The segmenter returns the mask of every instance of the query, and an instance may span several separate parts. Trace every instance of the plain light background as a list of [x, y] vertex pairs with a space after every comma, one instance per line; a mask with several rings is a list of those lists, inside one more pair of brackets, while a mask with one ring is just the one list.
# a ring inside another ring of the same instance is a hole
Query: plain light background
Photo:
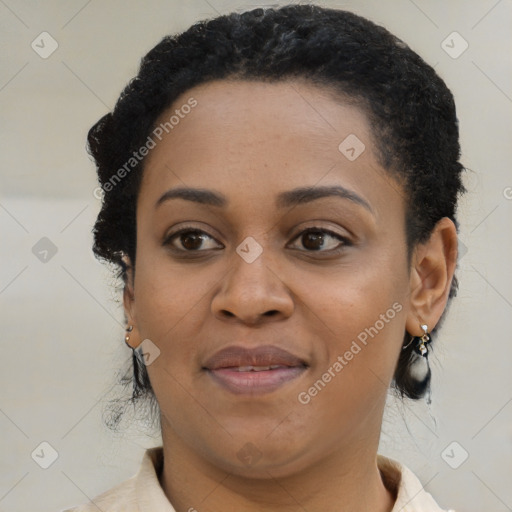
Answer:
[[[102, 412], [108, 392], [130, 354], [123, 341], [123, 320], [120, 297], [111, 273], [93, 258], [91, 229], [100, 206], [93, 193], [96, 186], [94, 166], [85, 151], [86, 133], [92, 124], [112, 108], [125, 83], [136, 74], [140, 58], [166, 34], [186, 30], [195, 20], [269, 4], [222, 0], [164, 1], [26, 1], [0, 0], [0, 104], [2, 115], [0, 137], [0, 316], [1, 355], [0, 390], [0, 512], [54, 512], [84, 502], [136, 473], [145, 448], [159, 444], [161, 439], [147, 436], [135, 426], [117, 437], [102, 425]], [[380, 452], [408, 464], [441, 506], [463, 512], [498, 512], [512, 510], [512, 269], [511, 262], [512, 174], [510, 170], [512, 121], [511, 42], [512, 1], [508, 0], [415, 0], [377, 1], [319, 1], [319, 5], [344, 8], [366, 16], [402, 38], [439, 72], [455, 95], [460, 123], [463, 164], [470, 169], [464, 178], [468, 191], [459, 208], [461, 251], [458, 272], [460, 287], [431, 358], [433, 377], [432, 405], [391, 400], [384, 421]], [[57, 51], [43, 59], [30, 45], [45, 30], [58, 42]], [[58, 457], [46, 470], [36, 463], [38, 453], [52, 454], [49, 443]], [[42, 262], [39, 243], [53, 248]]]

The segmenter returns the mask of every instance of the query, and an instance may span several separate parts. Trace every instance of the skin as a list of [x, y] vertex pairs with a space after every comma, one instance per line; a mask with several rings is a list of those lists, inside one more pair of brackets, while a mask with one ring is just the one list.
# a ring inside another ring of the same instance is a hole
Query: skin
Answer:
[[[456, 262], [457, 244], [455, 225], [446, 217], [438, 223], [429, 241], [415, 248], [410, 265], [406, 255], [404, 189], [378, 163], [371, 132], [364, 113], [319, 87], [298, 81], [267, 84], [254, 81], [233, 82], [222, 80], [196, 86], [182, 95], [160, 119], [164, 121], [192, 96], [199, 102], [147, 156], [137, 207], [137, 244], [135, 273], [130, 268], [123, 298], [128, 323], [135, 326], [129, 341], [134, 346], [149, 338], [162, 352], [147, 368], [161, 411], [164, 464], [160, 485], [177, 511], [258, 511], [335, 510], [342, 504], [344, 512], [391, 511], [395, 497], [384, 486], [376, 459], [385, 400], [406, 331], [421, 336], [420, 322], [434, 328], [445, 308]], [[259, 395], [236, 395], [218, 385], [201, 368], [208, 357], [233, 343], [251, 347], [273, 343], [307, 360], [310, 366], [301, 376], [270, 393]], [[395, 302], [403, 307], [308, 404], [299, 403], [297, 394], [308, 390], [366, 328], [373, 326]], [[292, 207], [278, 208], [274, 202], [278, 193], [296, 188], [339, 184], [368, 203], [370, 210], [347, 198], [325, 197]], [[155, 208], [155, 203], [168, 189], [185, 186], [213, 190], [226, 196], [228, 206], [212, 206], [181, 199], [168, 200]], [[247, 263], [235, 250], [248, 235], [254, 238], [264, 251], [253, 263]], [[365, 143], [365, 151], [351, 162], [337, 148], [350, 133]], [[179, 235], [165, 245], [165, 237], [186, 225], [206, 232], [205, 239], [192, 244]], [[349, 240], [347, 245], [331, 234], [317, 243], [299, 234], [312, 226], [333, 231]], [[251, 465], [238, 456], [242, 449], [256, 454]]]

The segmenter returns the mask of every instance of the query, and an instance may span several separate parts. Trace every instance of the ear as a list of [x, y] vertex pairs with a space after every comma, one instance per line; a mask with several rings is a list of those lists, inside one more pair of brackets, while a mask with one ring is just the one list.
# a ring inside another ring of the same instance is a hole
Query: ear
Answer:
[[436, 225], [428, 241], [417, 246], [412, 257], [410, 280], [410, 307], [406, 322], [406, 329], [411, 335], [418, 336], [424, 334], [419, 324], [427, 324], [429, 333], [436, 326], [446, 306], [457, 261], [457, 232], [453, 221], [444, 216]]
[[[123, 300], [124, 310], [127, 326], [133, 325], [133, 330], [130, 335], [130, 338], [137, 339], [137, 325], [135, 311], [134, 277], [132, 264], [128, 256], [124, 255], [122, 259], [126, 265], [126, 276], [123, 294]], [[130, 345], [132, 344], [130, 339]]]

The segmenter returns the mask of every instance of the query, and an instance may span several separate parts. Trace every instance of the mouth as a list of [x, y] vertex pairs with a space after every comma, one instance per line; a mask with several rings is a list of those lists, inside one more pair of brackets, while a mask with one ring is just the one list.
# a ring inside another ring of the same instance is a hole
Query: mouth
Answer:
[[228, 347], [218, 352], [206, 362], [203, 368], [215, 383], [234, 394], [248, 394], [252, 395], [269, 393], [278, 389], [291, 381], [296, 379], [306, 371], [309, 366], [304, 360], [279, 347], [267, 345], [258, 347], [254, 349], [249, 349], [239, 346]]

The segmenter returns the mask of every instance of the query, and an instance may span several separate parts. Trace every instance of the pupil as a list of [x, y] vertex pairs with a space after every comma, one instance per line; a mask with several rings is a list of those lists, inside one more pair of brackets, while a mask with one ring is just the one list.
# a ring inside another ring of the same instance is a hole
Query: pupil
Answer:
[[[323, 234], [313, 233], [315, 232], [309, 232], [304, 235], [306, 241], [310, 241], [305, 243], [304, 244], [304, 239], [303, 242], [304, 246], [309, 249], [315, 250], [319, 250], [321, 247], [323, 240]], [[320, 242], [320, 244], [315, 244], [315, 242]], [[311, 245], [308, 243], [312, 241], [313, 242]]]
[[185, 234], [187, 235], [183, 235], [182, 244], [186, 249], [193, 250], [198, 249], [201, 245], [202, 241], [202, 237], [197, 234]]

